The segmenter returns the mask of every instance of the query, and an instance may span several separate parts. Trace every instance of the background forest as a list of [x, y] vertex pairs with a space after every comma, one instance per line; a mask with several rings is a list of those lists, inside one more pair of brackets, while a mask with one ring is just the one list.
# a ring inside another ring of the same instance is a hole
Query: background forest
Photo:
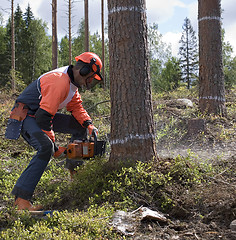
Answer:
[[[183, 32], [180, 41], [180, 47], [178, 57], [171, 56], [170, 46], [166, 45], [162, 40], [162, 36], [158, 31], [158, 24], [148, 25], [149, 54], [152, 87], [154, 92], [163, 92], [175, 89], [181, 85], [183, 85], [189, 88], [198, 84], [198, 45], [196, 33], [193, 30], [190, 20], [187, 18], [183, 20]], [[47, 33], [47, 24], [41, 19], [35, 19], [29, 5], [24, 13], [18, 4], [14, 14], [15, 32], [15, 51], [17, 84], [16, 89], [20, 91], [43, 73], [52, 70], [52, 50], [51, 45], [52, 39]], [[0, 88], [10, 88], [11, 82], [11, 19], [9, 18], [7, 25], [3, 26], [0, 18]], [[236, 57], [233, 57], [233, 50], [230, 44], [224, 41], [224, 30], [222, 35], [223, 45], [223, 56], [225, 80], [226, 89], [230, 89], [236, 82]], [[72, 38], [72, 57], [76, 56], [84, 51], [84, 21], [81, 21], [76, 36]], [[69, 61], [69, 40], [66, 34], [59, 42], [58, 63], [58, 67], [68, 65]], [[102, 42], [101, 37], [97, 32], [90, 35], [90, 51], [95, 52], [100, 56], [102, 55]], [[105, 69], [106, 85], [109, 89], [109, 74], [108, 39], [105, 42], [105, 54], [106, 64]]]

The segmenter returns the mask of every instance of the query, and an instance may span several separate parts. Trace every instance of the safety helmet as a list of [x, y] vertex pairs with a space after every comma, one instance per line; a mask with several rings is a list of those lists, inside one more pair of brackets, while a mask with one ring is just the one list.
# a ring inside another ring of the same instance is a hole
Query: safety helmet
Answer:
[[94, 71], [95, 73], [94, 78], [98, 80], [103, 80], [102, 76], [101, 76], [100, 72], [102, 68], [102, 62], [98, 55], [94, 53], [90, 52], [85, 52], [81, 54], [80, 55], [75, 57], [75, 60], [78, 61], [80, 60], [81, 61], [85, 63], [86, 63], [90, 64], [81, 69], [81, 72], [83, 76], [87, 75], [89, 72]]

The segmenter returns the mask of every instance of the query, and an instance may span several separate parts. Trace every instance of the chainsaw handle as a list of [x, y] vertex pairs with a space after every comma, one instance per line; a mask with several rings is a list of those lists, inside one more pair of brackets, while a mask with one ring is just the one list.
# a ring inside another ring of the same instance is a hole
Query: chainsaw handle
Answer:
[[93, 131], [92, 135], [94, 138], [94, 142], [97, 142], [97, 135], [96, 131]]
[[97, 155], [97, 151], [98, 153], [97, 148], [97, 134], [95, 130], [94, 132], [93, 130], [92, 135], [90, 138], [90, 142], [92, 137], [94, 138], [94, 155]]

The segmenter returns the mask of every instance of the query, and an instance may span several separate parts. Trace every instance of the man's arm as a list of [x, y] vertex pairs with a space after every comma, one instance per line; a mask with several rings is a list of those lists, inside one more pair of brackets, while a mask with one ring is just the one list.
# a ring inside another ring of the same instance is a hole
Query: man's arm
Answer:
[[58, 110], [58, 108], [61, 102], [63, 102], [68, 94], [69, 90], [69, 80], [67, 75], [66, 74], [58, 73], [50, 73], [43, 76], [40, 80], [41, 96], [40, 106], [35, 115], [36, 121], [39, 126], [49, 137], [54, 143], [55, 139], [55, 135], [52, 129], [52, 119]]
[[91, 124], [92, 124], [92, 121], [89, 115], [85, 109], [84, 108], [82, 104], [82, 100], [80, 95], [77, 90], [73, 97], [71, 101], [67, 104], [67, 110], [71, 112], [72, 114], [81, 125], [86, 128]]

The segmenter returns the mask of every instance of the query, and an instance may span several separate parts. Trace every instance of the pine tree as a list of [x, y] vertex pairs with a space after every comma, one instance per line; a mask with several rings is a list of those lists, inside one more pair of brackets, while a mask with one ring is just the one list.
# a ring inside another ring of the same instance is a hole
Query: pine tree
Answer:
[[[22, 78], [25, 84], [29, 84], [45, 71], [49, 71], [51, 68], [51, 39], [47, 36], [46, 29], [46, 23], [43, 23], [42, 20], [35, 19], [29, 5], [24, 14], [22, 12], [19, 5], [18, 5], [14, 15], [15, 26], [16, 52], [16, 70]], [[10, 43], [11, 21], [10, 18], [6, 27], [7, 31], [7, 36], [8, 54], [10, 57], [10, 50], [11, 48]]]
[[110, 164], [117, 166], [118, 162], [137, 161], [149, 161], [156, 157], [154, 129], [150, 75], [149, 70], [147, 32], [146, 17], [146, 0], [130, 1], [109, 0], [108, 3], [109, 42], [110, 66], [110, 85], [111, 107], [111, 145]]
[[165, 91], [169, 91], [177, 88], [178, 86], [179, 88], [181, 77], [181, 70], [179, 65], [179, 61], [177, 58], [173, 57], [172, 56], [165, 64], [165, 66], [161, 73], [161, 78], [163, 83], [163, 87]]
[[25, 22], [24, 37], [22, 40], [24, 44], [24, 50], [25, 52], [23, 61], [22, 61], [24, 65], [22, 70], [24, 75], [23, 76], [24, 81], [28, 84], [35, 80], [42, 72], [46, 71], [51, 70], [51, 43], [49, 38], [46, 33], [46, 24], [42, 22], [42, 20], [35, 19], [29, 4], [23, 16], [24, 22]]
[[7, 80], [8, 71], [10, 68], [10, 60], [9, 62], [10, 55], [8, 55], [7, 48], [6, 33], [6, 29], [2, 24], [0, 20], [0, 85], [1, 87], [5, 85]]
[[183, 30], [181, 40], [178, 42], [182, 45], [179, 49], [180, 60], [180, 64], [182, 72], [182, 78], [184, 82], [187, 82], [187, 88], [190, 89], [190, 88], [193, 83], [197, 78], [198, 64], [198, 47], [197, 38], [194, 31], [190, 21], [188, 18], [185, 18], [183, 26]]
[[[19, 4], [18, 4], [14, 13], [14, 29], [15, 49], [15, 73], [19, 74], [21, 70], [23, 65], [22, 60], [25, 56], [24, 55], [25, 53], [23, 49], [23, 42], [22, 44], [23, 32], [25, 27], [23, 18], [23, 14], [20, 8]], [[12, 43], [11, 37], [12, 33], [12, 23], [11, 25], [12, 20], [10, 17], [6, 26], [6, 37], [5, 35], [6, 48], [4, 64], [4, 70], [7, 70], [8, 75], [10, 74], [11, 68], [11, 64], [12, 46], [11, 41]], [[9, 84], [9, 79], [5, 77], [3, 84], [3, 85], [8, 84]], [[15, 82], [16, 86], [19, 83]]]
[[79, 27], [77, 32], [78, 36], [77, 37], [73, 39], [72, 56], [76, 56], [82, 53], [83, 52], [84, 52], [85, 33], [85, 23], [84, 19], [80, 22]]
[[199, 108], [202, 113], [219, 115], [226, 116], [225, 93], [225, 88], [223, 67], [222, 48], [222, 42], [221, 1], [219, 0], [198, 0], [198, 16], [199, 38]]
[[[67, 35], [65, 35], [61, 40], [59, 44], [59, 49], [58, 60], [58, 64], [59, 68], [61, 66], [65, 66], [69, 64], [68, 58], [69, 52], [69, 40]], [[79, 55], [78, 53], [77, 55]]]
[[23, 64], [22, 69], [24, 73], [24, 79], [27, 84], [28, 84], [34, 80], [34, 74], [35, 56], [34, 58], [35, 52], [35, 40], [33, 37], [32, 31], [31, 30], [31, 26], [34, 20], [34, 17], [30, 7], [30, 5], [28, 5], [28, 6], [25, 13], [24, 12], [23, 17], [25, 25], [22, 41], [24, 45], [24, 51], [25, 53], [23, 58], [22, 61]]

